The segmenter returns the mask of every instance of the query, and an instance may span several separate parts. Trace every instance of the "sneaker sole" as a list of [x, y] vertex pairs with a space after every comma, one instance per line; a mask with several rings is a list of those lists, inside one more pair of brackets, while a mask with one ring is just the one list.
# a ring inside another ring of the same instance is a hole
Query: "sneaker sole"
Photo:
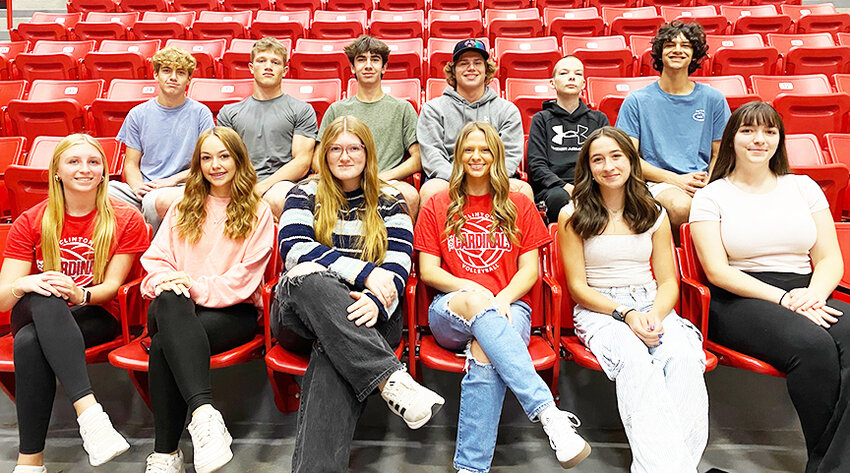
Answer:
[[231, 461], [234, 456], [230, 447], [232, 443], [232, 438], [228, 433], [226, 437], [226, 448], [219, 457], [215, 458], [214, 461], [208, 464], [200, 464], [196, 463], [194, 464], [196, 473], [211, 473], [221, 468]]
[[406, 419], [405, 421], [410, 429], [415, 430], [420, 428], [430, 421], [430, 420], [444, 405], [445, 401], [442, 397], [438, 397], [432, 405], [431, 408], [431, 413], [427, 416], [420, 420], [415, 422], [408, 422]]
[[124, 453], [128, 451], [130, 446], [125, 440], [125, 443], [120, 450], [115, 452], [110, 456], [102, 460], [94, 461], [90, 458], [90, 464], [95, 467], [102, 465], [108, 462]]
[[570, 459], [566, 461], [560, 462], [561, 466], [565, 469], [569, 469], [576, 466], [586, 458], [588, 457], [591, 452], [591, 447], [589, 443], [585, 442], [585, 446], [577, 455]]

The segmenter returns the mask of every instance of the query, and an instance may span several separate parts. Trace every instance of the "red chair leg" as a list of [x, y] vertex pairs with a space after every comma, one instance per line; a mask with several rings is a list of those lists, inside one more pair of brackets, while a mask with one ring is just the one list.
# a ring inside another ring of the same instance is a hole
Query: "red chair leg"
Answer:
[[127, 370], [133, 384], [150, 410], [151, 405], [150, 400], [150, 396], [148, 376], [148, 371], [141, 371]]
[[15, 403], [15, 372], [0, 372], [0, 387], [9, 397]]
[[276, 406], [281, 412], [286, 413], [296, 412], [299, 408], [300, 396], [300, 389], [293, 376], [289, 374], [268, 369], [268, 374], [274, 393], [274, 398]]

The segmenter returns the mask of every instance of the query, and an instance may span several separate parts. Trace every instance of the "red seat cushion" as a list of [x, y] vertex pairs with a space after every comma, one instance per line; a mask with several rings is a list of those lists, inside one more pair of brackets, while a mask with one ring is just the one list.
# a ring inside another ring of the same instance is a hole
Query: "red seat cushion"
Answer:
[[[420, 345], [420, 358], [423, 363], [431, 368], [443, 371], [455, 372], [459, 373], [462, 372], [465, 364], [465, 355], [447, 350], [438, 345], [433, 336], [427, 335], [422, 337]], [[548, 343], [540, 336], [531, 336], [531, 340], [528, 348], [536, 371], [544, 370], [552, 367], [558, 360], [556, 353]]]

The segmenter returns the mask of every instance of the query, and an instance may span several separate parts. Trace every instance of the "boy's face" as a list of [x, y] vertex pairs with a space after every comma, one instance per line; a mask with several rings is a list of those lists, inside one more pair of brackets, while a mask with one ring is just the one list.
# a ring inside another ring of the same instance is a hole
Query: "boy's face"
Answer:
[[167, 65], [161, 65], [158, 72], [154, 74], [159, 86], [160, 93], [171, 97], [184, 95], [187, 87], [191, 79], [191, 77], [185, 69], [177, 68]]
[[693, 58], [693, 49], [691, 43], [681, 32], [679, 35], [671, 40], [664, 43], [662, 49], [662, 57], [663, 67], [676, 70], [681, 69], [687, 70]]
[[367, 51], [355, 57], [351, 70], [359, 84], [372, 84], [380, 81], [386, 69], [386, 67], [380, 55], [373, 53]]
[[461, 55], [455, 63], [454, 71], [457, 88], [461, 88], [465, 90], [473, 90], [485, 86], [486, 72], [486, 61], [480, 53], [473, 51], [467, 51]]
[[249, 63], [249, 69], [254, 77], [255, 83], [268, 87], [274, 87], [279, 86], [283, 77], [286, 73], [288, 69], [282, 56], [270, 50], [266, 51], [260, 51], [255, 54], [253, 61]]
[[551, 85], [559, 95], [578, 96], [584, 88], [586, 81], [584, 75], [583, 63], [578, 58], [572, 57], [560, 59], [556, 64], [553, 71], [553, 77], [551, 80]]

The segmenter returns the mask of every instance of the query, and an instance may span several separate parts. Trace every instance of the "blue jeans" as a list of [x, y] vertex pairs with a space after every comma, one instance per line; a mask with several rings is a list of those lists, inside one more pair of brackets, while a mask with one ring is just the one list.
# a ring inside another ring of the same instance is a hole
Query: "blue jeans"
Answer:
[[[459, 292], [437, 295], [429, 307], [429, 325], [438, 344], [447, 349], [457, 351], [465, 348], [467, 356], [466, 373], [461, 384], [461, 395], [454, 468], [479, 473], [489, 472], [495, 448], [499, 423], [506, 387], [509, 387], [519, 401], [530, 420], [535, 421], [542, 410], [554, 403], [551, 391], [536, 372], [527, 348], [530, 338], [530, 308], [526, 303], [519, 301], [512, 304], [510, 322], [493, 307], [486, 308], [468, 320], [450, 310], [447, 303]], [[492, 363], [481, 363], [471, 356], [469, 346], [474, 338]]]

